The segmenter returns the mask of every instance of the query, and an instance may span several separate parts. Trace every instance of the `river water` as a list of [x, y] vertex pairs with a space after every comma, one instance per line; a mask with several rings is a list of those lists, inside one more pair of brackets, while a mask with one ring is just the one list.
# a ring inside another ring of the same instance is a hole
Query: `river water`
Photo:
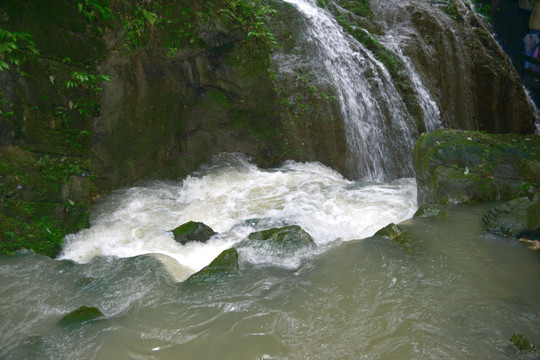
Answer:
[[[352, 182], [318, 163], [288, 163], [279, 169], [261, 170], [240, 157], [226, 156], [180, 182], [156, 183], [115, 192], [94, 209], [91, 228], [69, 237], [60, 261], [26, 252], [0, 258], [0, 359], [474, 359], [525, 359], [511, 348], [508, 340], [515, 331], [527, 335], [532, 342], [540, 343], [540, 260], [538, 254], [507, 238], [484, 234], [481, 229], [481, 213], [491, 205], [448, 207], [446, 218], [411, 218], [417, 204], [414, 179], [402, 179], [389, 184]], [[313, 236], [317, 246], [309, 251], [284, 256], [255, 251], [241, 242], [252, 230], [297, 223]], [[185, 283], [177, 281], [207, 264], [223, 249], [236, 244], [240, 252], [240, 272], [206, 283]], [[176, 245], [169, 230], [188, 220], [203, 221], [220, 233], [207, 244]], [[107, 318], [69, 329], [56, 325], [62, 316], [82, 305], [99, 307]], [[408, 249], [372, 233], [389, 222], [401, 223], [412, 239]]]

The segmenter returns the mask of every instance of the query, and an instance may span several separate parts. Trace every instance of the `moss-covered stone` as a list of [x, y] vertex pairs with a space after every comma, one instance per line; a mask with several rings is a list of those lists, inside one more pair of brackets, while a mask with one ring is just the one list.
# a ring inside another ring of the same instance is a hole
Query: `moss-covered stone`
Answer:
[[540, 189], [540, 178], [536, 176], [540, 158], [540, 137], [536, 135], [498, 135], [472, 131], [450, 130], [438, 130], [432, 133], [421, 135], [414, 149], [414, 163], [418, 187], [418, 204], [473, 203], [483, 201], [509, 199], [532, 194]]
[[251, 241], [258, 241], [263, 242], [282, 250], [295, 251], [301, 248], [314, 245], [313, 238], [298, 225], [292, 225], [280, 228], [274, 228], [258, 232], [251, 233], [247, 238]]
[[540, 209], [540, 193], [538, 192], [532, 201], [527, 197], [512, 200], [487, 211], [485, 213], [482, 218], [485, 225], [484, 227], [485, 231], [502, 233], [516, 238], [525, 237], [531, 239], [540, 240]]
[[418, 209], [413, 216], [414, 217], [438, 217], [443, 218], [447, 216], [447, 212], [443, 210], [437, 208], [433, 206], [429, 206], [423, 205], [418, 208]]
[[410, 250], [411, 244], [411, 239], [409, 235], [395, 224], [392, 223], [376, 232], [374, 236], [379, 236], [387, 238], [397, 243], [402, 247]]
[[219, 255], [207, 266], [198, 272], [190, 276], [185, 282], [191, 282], [208, 281], [218, 279], [216, 278], [222, 277], [235, 272], [239, 270], [238, 259], [238, 253], [234, 247], [224, 251]]
[[80, 325], [87, 322], [99, 319], [104, 317], [104, 315], [99, 309], [95, 307], [82, 306], [64, 316], [58, 323], [61, 327], [72, 327]]
[[525, 336], [517, 333], [515, 333], [511, 336], [510, 341], [514, 347], [518, 350], [523, 351], [530, 351], [534, 349], [535, 347]]
[[203, 223], [190, 221], [178, 227], [173, 230], [174, 239], [178, 242], [184, 245], [188, 242], [192, 241], [205, 242], [211, 238], [212, 236], [216, 234], [210, 227]]

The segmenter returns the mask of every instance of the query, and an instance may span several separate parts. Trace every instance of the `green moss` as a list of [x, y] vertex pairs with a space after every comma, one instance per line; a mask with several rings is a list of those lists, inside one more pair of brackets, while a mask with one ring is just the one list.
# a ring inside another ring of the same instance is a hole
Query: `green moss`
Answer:
[[534, 349], [535, 348], [533, 344], [531, 344], [529, 340], [524, 336], [520, 334], [516, 333], [514, 333], [510, 339], [510, 341], [514, 347], [515, 346], [518, 350], [525, 351], [530, 351]]
[[187, 283], [211, 281], [235, 272], [239, 270], [238, 261], [238, 253], [235, 248], [231, 248], [224, 251], [217, 257], [207, 266], [198, 272], [194, 274], [186, 280]]
[[421, 205], [425, 200], [429, 203], [436, 202], [468, 202], [515, 198], [534, 194], [540, 187], [539, 177], [535, 175], [540, 174], [540, 137], [533, 135], [524, 136], [509, 134], [488, 134], [474, 131], [446, 130], [441, 129], [426, 135], [421, 136], [414, 149], [414, 161], [419, 187], [419, 198]]
[[194, 241], [205, 242], [211, 237], [216, 234], [212, 229], [203, 223], [190, 221], [172, 230], [173, 234], [176, 241], [184, 244], [190, 241]]
[[374, 236], [379, 236], [387, 238], [399, 244], [403, 248], [411, 251], [411, 247], [412, 245], [410, 236], [396, 225], [392, 223], [376, 232]]
[[[68, 233], [75, 232], [88, 225], [90, 188], [81, 188], [79, 194], [68, 191], [72, 185], [73, 176], [78, 177], [89, 171], [90, 162], [79, 159], [47, 156], [36, 157], [31, 153], [14, 147], [0, 148], [0, 197], [1, 201], [0, 212], [0, 252], [9, 254], [20, 249], [25, 248], [53, 257], [60, 251], [63, 237]], [[73, 197], [62, 200], [63, 193]]]
[[299, 226], [297, 225], [288, 226], [279, 228], [273, 228], [258, 232], [251, 233], [248, 237], [250, 241], [259, 241], [268, 243], [287, 250], [294, 251], [306, 246], [312, 246], [314, 243], [312, 237]]

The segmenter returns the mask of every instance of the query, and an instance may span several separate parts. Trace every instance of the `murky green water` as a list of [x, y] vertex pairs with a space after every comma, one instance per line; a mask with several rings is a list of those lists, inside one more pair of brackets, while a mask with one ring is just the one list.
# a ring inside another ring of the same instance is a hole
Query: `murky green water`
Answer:
[[[28, 253], [0, 258], [0, 358], [11, 359], [516, 359], [526, 358], [509, 346], [509, 338], [516, 331], [540, 345], [540, 256], [509, 239], [483, 234], [481, 228], [482, 207], [451, 207], [447, 218], [423, 218], [406, 221], [403, 226], [414, 238], [410, 252], [391, 241], [376, 237], [358, 241], [328, 243], [326, 250], [303, 260], [300, 266], [294, 269], [243, 262], [240, 273], [211, 283], [195, 284], [176, 283], [157, 260], [148, 256], [121, 259], [97, 258], [86, 264], [53, 260]], [[108, 319], [86, 323], [77, 328], [65, 329], [56, 325], [62, 316], [83, 304], [100, 307]]]

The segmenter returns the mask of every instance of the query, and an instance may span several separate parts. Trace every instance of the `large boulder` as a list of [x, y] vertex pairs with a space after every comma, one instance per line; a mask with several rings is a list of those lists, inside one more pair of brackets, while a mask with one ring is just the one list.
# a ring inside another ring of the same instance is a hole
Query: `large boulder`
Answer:
[[188, 242], [192, 241], [196, 241], [204, 243], [217, 233], [204, 223], [198, 222], [189, 221], [173, 230], [174, 239], [178, 242], [184, 245]]
[[313, 246], [314, 242], [311, 236], [298, 225], [289, 226], [278, 228], [272, 228], [267, 230], [251, 233], [248, 237], [249, 240], [253, 242], [255, 241], [264, 243], [276, 248], [276, 250], [295, 251], [304, 247]]
[[506, 200], [526, 196], [531, 196], [540, 189], [540, 136], [534, 135], [521, 136], [512, 134], [500, 135], [472, 131], [450, 130], [438, 130], [431, 133], [421, 135], [414, 149], [414, 163], [418, 188], [418, 205], [431, 204], [466, 203], [495, 200]]
[[487, 211], [482, 218], [485, 224], [485, 230], [491, 232], [496, 232], [518, 238], [525, 237], [540, 240], [540, 193], [534, 197], [532, 201], [527, 197], [512, 200]]

